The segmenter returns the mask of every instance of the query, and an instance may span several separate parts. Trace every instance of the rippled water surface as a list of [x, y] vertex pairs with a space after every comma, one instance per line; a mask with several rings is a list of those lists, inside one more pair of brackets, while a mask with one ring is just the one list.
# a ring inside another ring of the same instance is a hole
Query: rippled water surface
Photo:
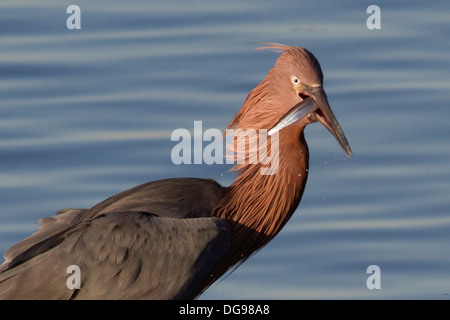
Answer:
[[[66, 9], [72, 2], [51, 0], [33, 1], [2, 0], [0, 9], [0, 253], [35, 230], [38, 219], [66, 207], [88, 207], [114, 194], [144, 182], [167, 177], [192, 176], [215, 179], [226, 186], [234, 179], [227, 165], [174, 165], [169, 155], [174, 144], [169, 138], [175, 128], [193, 129], [193, 120], [202, 120], [204, 128], [224, 128], [252, 89], [263, 79], [278, 57], [278, 53], [254, 50], [262, 40], [303, 46], [311, 50], [321, 62], [330, 103], [353, 149], [354, 156], [348, 160], [332, 136], [319, 124], [309, 126], [306, 131], [311, 156], [309, 181], [302, 201], [294, 216], [274, 240], [227, 278], [210, 288], [201, 298], [208, 299], [335, 299], [448, 299], [450, 290], [450, 66], [450, 7], [448, 1], [379, 1], [382, 29], [370, 31], [366, 26], [368, 1], [221, 1], [76, 1], [81, 10], [81, 30], [68, 30]], [[381, 290], [368, 290], [366, 268], [377, 264], [381, 271]]]

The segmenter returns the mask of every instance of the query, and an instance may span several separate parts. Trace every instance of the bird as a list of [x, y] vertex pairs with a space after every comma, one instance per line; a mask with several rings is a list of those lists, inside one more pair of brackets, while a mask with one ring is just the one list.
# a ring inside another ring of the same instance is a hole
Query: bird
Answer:
[[[319, 121], [334, 136], [349, 158], [353, 155], [350, 146], [330, 107], [323, 85], [323, 74], [318, 59], [304, 47], [265, 42], [259, 49], [268, 49], [281, 53], [266, 76], [248, 95], [240, 108], [229, 123], [226, 129], [259, 130], [267, 136], [269, 143], [276, 143], [279, 164], [275, 174], [261, 174], [260, 170], [266, 164], [243, 162], [234, 164], [235, 180], [228, 186], [223, 186], [213, 179], [187, 178], [170, 178], [148, 182], [119, 193], [86, 209], [64, 209], [51, 216], [40, 219], [37, 231], [8, 249], [4, 255], [5, 260], [0, 267], [0, 299], [85, 300], [147, 299], [162, 300], [196, 299], [219, 278], [232, 272], [274, 238], [289, 220], [300, 203], [308, 179], [309, 151], [304, 134], [305, 126]], [[69, 266], [78, 266], [79, 286], [69, 286]]]

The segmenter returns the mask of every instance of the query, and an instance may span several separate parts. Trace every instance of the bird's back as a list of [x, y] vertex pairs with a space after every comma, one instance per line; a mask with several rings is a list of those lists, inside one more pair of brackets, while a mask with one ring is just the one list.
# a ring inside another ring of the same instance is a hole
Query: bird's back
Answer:
[[[196, 285], [225, 254], [230, 240], [230, 230], [227, 221], [211, 217], [212, 211], [226, 191], [216, 181], [191, 178], [179, 178], [154, 181], [133, 188], [111, 197], [89, 209], [65, 209], [54, 216], [40, 220], [41, 227], [33, 235], [11, 247], [5, 254], [6, 261], [0, 268], [0, 298], [36, 299], [58, 299], [81, 298], [90, 299], [151, 298], [156, 299], [191, 298]], [[65, 280], [69, 277], [66, 270], [69, 265], [77, 265], [81, 268], [82, 289], [75, 291], [67, 289]]]

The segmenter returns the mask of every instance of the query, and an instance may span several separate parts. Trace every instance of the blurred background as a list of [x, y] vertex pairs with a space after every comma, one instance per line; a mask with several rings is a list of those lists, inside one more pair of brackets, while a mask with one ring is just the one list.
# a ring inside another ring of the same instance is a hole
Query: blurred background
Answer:
[[[280, 54], [267, 51], [256, 51], [259, 42], [275, 42], [306, 47], [315, 54], [322, 66], [329, 102], [349, 141], [355, 155], [348, 160], [333, 137], [320, 124], [308, 126], [306, 133], [311, 155], [309, 180], [301, 203], [293, 217], [275, 239], [233, 273], [209, 289], [200, 299], [448, 299], [450, 290], [450, 63], [450, 5], [448, 1], [320, 1], [220, 1], [110, 1], [106, 4], [91, 1], [21, 0], [2, 0], [0, 7], [0, 253], [38, 229], [36, 221], [63, 208], [88, 208], [110, 196], [144, 182], [169, 177], [191, 177], [212, 178], [227, 186], [234, 178], [227, 165], [173, 165], [170, 156], [174, 143], [170, 139], [172, 131], [178, 128], [193, 130], [194, 120], [203, 120], [203, 128], [225, 128], [248, 94], [266, 75]], [[66, 8], [74, 3], [81, 8], [81, 30], [68, 30]], [[381, 7], [381, 30], [369, 30], [366, 25], [368, 5]], [[381, 271], [381, 289], [368, 290], [366, 268], [377, 264]]]

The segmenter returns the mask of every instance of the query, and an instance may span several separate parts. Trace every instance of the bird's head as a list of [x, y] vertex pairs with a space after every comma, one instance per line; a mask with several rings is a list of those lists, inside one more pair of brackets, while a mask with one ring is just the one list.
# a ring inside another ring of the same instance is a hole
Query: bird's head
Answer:
[[269, 43], [267, 47], [262, 47], [257, 49], [271, 49], [277, 51], [283, 51], [274, 66], [269, 72], [266, 77], [248, 96], [241, 110], [233, 120], [231, 125], [248, 128], [250, 124], [258, 123], [260, 128], [269, 127], [269, 135], [291, 126], [300, 126], [319, 121], [331, 132], [349, 157], [352, 153], [351, 149], [343, 132], [330, 107], [323, 86], [323, 74], [319, 62], [310, 51], [301, 47], [290, 47], [285, 45]]
[[272, 134], [288, 126], [293, 125], [299, 120], [304, 119], [311, 123], [319, 121], [331, 132], [349, 157], [352, 155], [351, 149], [343, 132], [330, 107], [323, 86], [323, 75], [320, 64], [311, 52], [306, 49], [299, 47], [288, 47], [280, 56], [268, 76], [273, 83], [287, 89], [283, 95], [284, 103], [281, 107], [283, 111], [283, 115], [280, 119], [271, 129], [269, 134]]

